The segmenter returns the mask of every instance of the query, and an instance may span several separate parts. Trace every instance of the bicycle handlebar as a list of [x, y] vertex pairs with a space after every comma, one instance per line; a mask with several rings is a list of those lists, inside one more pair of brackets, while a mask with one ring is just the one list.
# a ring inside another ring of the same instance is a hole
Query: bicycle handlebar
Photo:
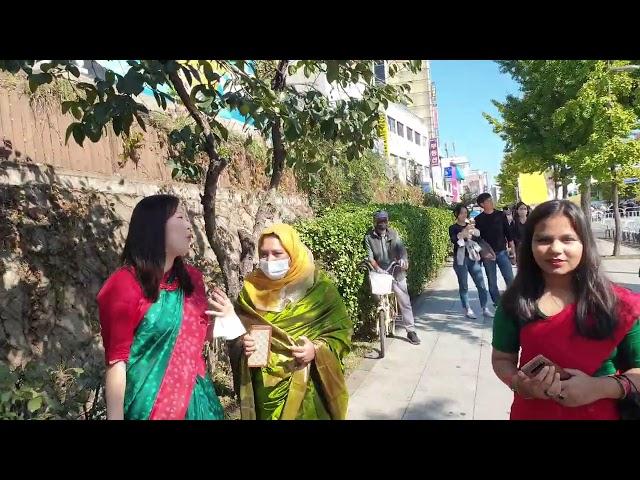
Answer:
[[[387, 269], [382, 269], [387, 273], [392, 275], [395, 273], [395, 269], [400, 266], [400, 262], [393, 260]], [[361, 268], [367, 267], [368, 271], [375, 271], [375, 269], [368, 259], [365, 259], [361, 264]]]

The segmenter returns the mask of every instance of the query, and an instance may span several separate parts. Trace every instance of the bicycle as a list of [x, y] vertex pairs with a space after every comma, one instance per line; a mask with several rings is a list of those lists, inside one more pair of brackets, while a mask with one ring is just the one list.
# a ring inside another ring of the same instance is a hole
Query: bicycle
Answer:
[[[380, 358], [385, 357], [385, 341], [387, 336], [394, 337], [396, 312], [398, 311], [396, 298], [392, 290], [395, 271], [400, 266], [398, 262], [393, 261], [383, 273], [377, 272], [366, 259], [363, 263], [368, 269], [369, 278], [372, 294], [376, 296], [378, 304], [376, 310], [376, 333], [379, 337], [380, 343]], [[393, 303], [391, 298], [393, 295]]]

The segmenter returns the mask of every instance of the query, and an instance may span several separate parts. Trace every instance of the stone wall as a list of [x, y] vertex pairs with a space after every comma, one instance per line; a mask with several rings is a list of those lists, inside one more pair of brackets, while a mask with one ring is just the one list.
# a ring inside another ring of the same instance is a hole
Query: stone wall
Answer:
[[[171, 183], [158, 184], [94, 175], [85, 175], [48, 166], [0, 162], [0, 331], [0, 357], [12, 366], [24, 365], [34, 358], [48, 365], [102, 370], [103, 357], [95, 298], [100, 286], [117, 266], [133, 207], [144, 196], [160, 193], [173, 193], [185, 200], [196, 236], [193, 253], [189, 260], [204, 271], [209, 284], [219, 279], [217, 263], [205, 237], [199, 186]], [[236, 232], [238, 228], [252, 230], [254, 217], [262, 198], [259, 192], [244, 192], [222, 189], [218, 195], [218, 223], [240, 247]], [[306, 198], [298, 196], [280, 196], [276, 200], [281, 221], [290, 222], [313, 215]]]

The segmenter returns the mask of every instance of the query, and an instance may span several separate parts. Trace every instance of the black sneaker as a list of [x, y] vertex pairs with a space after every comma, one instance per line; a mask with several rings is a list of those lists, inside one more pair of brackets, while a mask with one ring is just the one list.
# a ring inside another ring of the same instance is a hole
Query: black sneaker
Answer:
[[412, 344], [416, 345], [420, 344], [420, 340], [416, 332], [412, 331], [410, 332], [408, 332], [407, 337]]

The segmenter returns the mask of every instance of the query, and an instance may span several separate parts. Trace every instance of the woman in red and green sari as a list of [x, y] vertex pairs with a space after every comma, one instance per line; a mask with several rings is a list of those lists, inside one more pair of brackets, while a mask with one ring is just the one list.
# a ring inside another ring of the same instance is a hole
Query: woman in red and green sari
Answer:
[[184, 263], [182, 257], [188, 253], [193, 236], [187, 214], [176, 197], [168, 195], [154, 195], [143, 199], [134, 207], [123, 254], [123, 266], [111, 275], [100, 290], [97, 299], [107, 367], [106, 378], [107, 419], [188, 419], [223, 419], [223, 411], [212, 382], [206, 371], [203, 349], [207, 335], [211, 333], [209, 320], [205, 312], [208, 306], [202, 274], [196, 269]]
[[[640, 295], [614, 285], [604, 275], [596, 245], [581, 208], [566, 200], [553, 200], [539, 205], [527, 219], [519, 251], [517, 277], [503, 297], [494, 318], [492, 363], [496, 375], [515, 392], [510, 419], [581, 420], [612, 420], [620, 418], [618, 402], [640, 385]], [[540, 354], [567, 372], [571, 377], [562, 381], [554, 366], [546, 366], [531, 379], [518, 369]]]
[[[297, 233], [290, 225], [278, 224], [266, 229], [259, 240], [260, 266], [245, 281], [238, 300], [239, 316], [248, 332], [253, 325], [267, 325], [272, 327], [271, 350], [267, 366], [263, 368], [248, 368], [247, 358], [257, 349], [254, 341], [248, 333], [233, 345], [231, 353], [235, 376], [239, 387], [242, 419], [344, 419], [347, 413], [348, 393], [344, 376], [343, 358], [351, 349], [352, 324], [338, 290], [325, 273], [316, 269], [311, 252], [302, 243]], [[233, 308], [229, 300], [216, 295], [218, 315], [233, 315]]]

